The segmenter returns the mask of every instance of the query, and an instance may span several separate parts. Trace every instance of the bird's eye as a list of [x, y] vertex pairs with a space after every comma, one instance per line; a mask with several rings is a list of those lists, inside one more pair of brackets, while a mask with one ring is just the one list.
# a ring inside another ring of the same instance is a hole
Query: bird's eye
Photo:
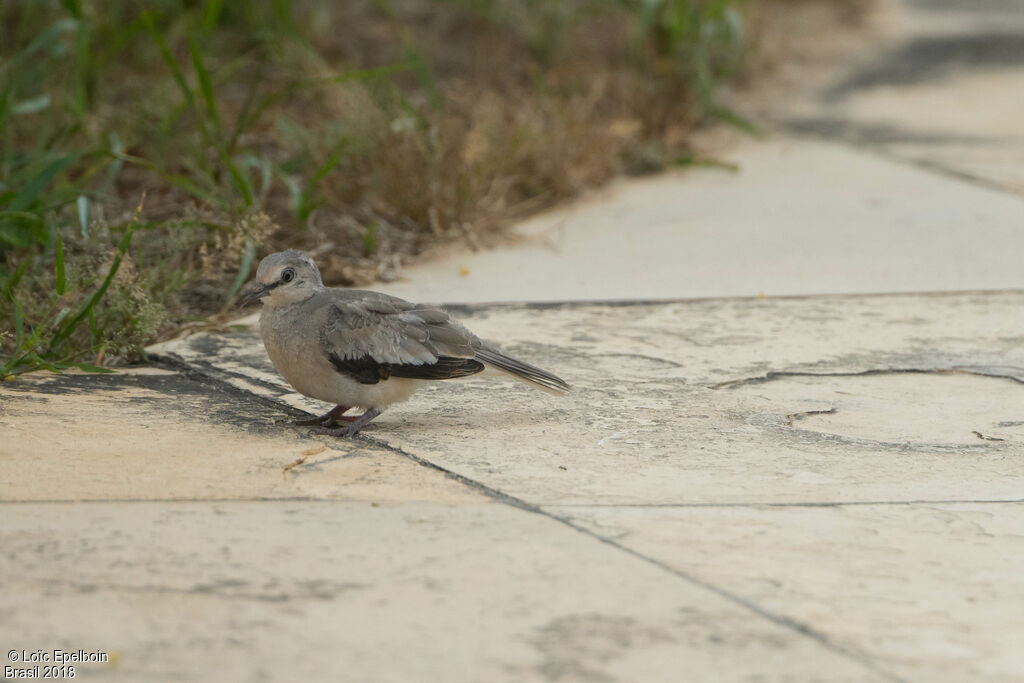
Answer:
[[291, 268], [287, 268], [282, 272], [281, 276], [281, 280], [286, 283], [290, 282], [294, 279], [295, 275], [295, 271]]

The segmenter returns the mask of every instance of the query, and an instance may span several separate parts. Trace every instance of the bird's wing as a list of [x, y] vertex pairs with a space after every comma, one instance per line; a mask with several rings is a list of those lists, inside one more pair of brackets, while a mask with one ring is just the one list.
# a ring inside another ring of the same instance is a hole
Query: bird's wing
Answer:
[[379, 293], [354, 290], [329, 290], [331, 294], [322, 336], [322, 341], [328, 354], [343, 360], [372, 360], [379, 364], [404, 365], [435, 365], [442, 359], [472, 359], [482, 344], [479, 339], [442, 310], [409, 302]]

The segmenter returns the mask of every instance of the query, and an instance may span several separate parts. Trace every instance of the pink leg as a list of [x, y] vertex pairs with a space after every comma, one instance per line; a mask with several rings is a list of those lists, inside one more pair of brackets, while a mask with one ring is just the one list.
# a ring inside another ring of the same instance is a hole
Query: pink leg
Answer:
[[374, 418], [381, 414], [382, 411], [375, 408], [370, 408], [361, 415], [353, 419], [349, 425], [335, 428], [331, 428], [323, 426], [314, 427], [310, 432], [312, 434], [320, 434], [338, 437], [352, 437]]
[[334, 408], [323, 415], [316, 417], [305, 419], [297, 419], [292, 422], [298, 426], [327, 426], [335, 424], [340, 420], [346, 422], [352, 422], [358, 419], [356, 416], [343, 416], [344, 413], [352, 408], [348, 406], [339, 405]]

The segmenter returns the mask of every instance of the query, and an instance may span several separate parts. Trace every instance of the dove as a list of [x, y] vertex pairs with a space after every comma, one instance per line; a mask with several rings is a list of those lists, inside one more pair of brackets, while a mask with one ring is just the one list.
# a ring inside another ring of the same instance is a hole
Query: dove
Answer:
[[[262, 301], [259, 329], [266, 351], [274, 367], [298, 393], [336, 405], [324, 415], [295, 423], [312, 427], [314, 433], [351, 438], [388, 407], [405, 400], [426, 383], [471, 376], [491, 367], [548, 393], [565, 393], [571, 388], [565, 381], [551, 373], [507, 355], [482, 340], [440, 308], [413, 303], [386, 294], [365, 290], [325, 287], [317, 264], [305, 253], [293, 249], [267, 255], [258, 266], [256, 276], [240, 297], [240, 306]], [[360, 415], [344, 414], [356, 407], [364, 409]]]

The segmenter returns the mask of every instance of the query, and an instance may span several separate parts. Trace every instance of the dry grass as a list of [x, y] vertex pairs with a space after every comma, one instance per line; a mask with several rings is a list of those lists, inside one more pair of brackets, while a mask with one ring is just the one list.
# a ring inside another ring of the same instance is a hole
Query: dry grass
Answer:
[[[0, 8], [0, 118], [6, 125], [0, 149], [0, 279], [0, 319], [11, 332], [0, 336], [0, 356], [16, 357], [32, 330], [40, 336], [37, 357], [48, 358], [44, 342], [60, 311], [86, 302], [110, 270], [121, 242], [127, 255], [104, 295], [67, 339], [59, 362], [131, 360], [145, 342], [223, 310], [260, 255], [282, 247], [314, 250], [330, 282], [354, 285], [394, 277], [404, 263], [436, 244], [461, 240], [477, 246], [491, 242], [512, 219], [564, 200], [617, 174], [651, 171], [690, 157], [688, 134], [702, 119], [732, 115], [716, 106], [713, 89], [718, 80], [736, 78], [748, 49], [740, 0], [532, 0], [379, 0], [363, 2], [224, 3], [217, 0], [147, 3], [148, 15], [127, 0], [42, 2], [23, 0]], [[54, 288], [60, 238], [69, 277], [63, 294]], [[46, 169], [56, 162], [61, 167], [47, 180]], [[146, 198], [137, 220], [132, 217], [143, 194]]]

